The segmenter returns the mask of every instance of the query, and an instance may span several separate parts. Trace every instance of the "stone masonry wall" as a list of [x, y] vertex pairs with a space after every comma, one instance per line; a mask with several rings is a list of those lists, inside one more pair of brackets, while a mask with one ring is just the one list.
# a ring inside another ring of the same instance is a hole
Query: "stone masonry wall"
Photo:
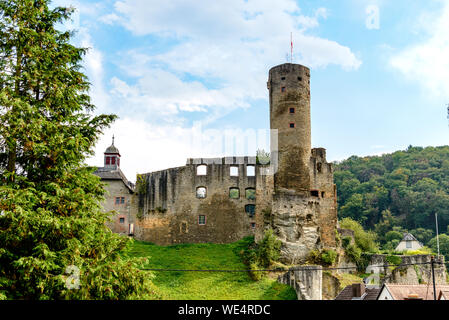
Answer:
[[[312, 156], [310, 159], [310, 179], [311, 177], [310, 188], [312, 197], [318, 200], [317, 213], [317, 221], [320, 231], [321, 242], [324, 247], [336, 248], [337, 216], [337, 201], [336, 186], [333, 180], [333, 168], [331, 163], [327, 163], [326, 158], [326, 150], [323, 148], [316, 148], [312, 150]], [[315, 191], [314, 196], [312, 195], [312, 191]]]
[[[121, 180], [109, 180], [105, 187], [106, 190], [105, 199], [102, 204], [105, 212], [113, 211], [110, 217], [111, 217], [112, 221], [107, 223], [107, 226], [115, 233], [126, 235], [129, 233], [129, 224], [134, 223], [134, 219], [135, 197]], [[115, 197], [124, 197], [124, 203], [116, 204]], [[121, 223], [119, 220], [123, 219]]]
[[275, 173], [275, 186], [276, 190], [294, 190], [298, 193], [303, 192], [308, 193], [310, 185], [310, 180], [308, 168], [311, 154], [311, 130], [310, 107], [310, 70], [306, 67], [301, 65], [287, 63], [270, 68], [267, 86], [269, 90], [270, 108], [270, 129], [278, 131], [278, 150], [273, 149], [275, 145], [271, 145], [271, 155], [277, 157], [279, 161], [278, 172]]
[[321, 266], [312, 265], [310, 266], [299, 266], [292, 268], [287, 272], [278, 278], [278, 282], [289, 285], [294, 288], [297, 294], [298, 300], [322, 300], [323, 272]]
[[[255, 226], [255, 216], [251, 217], [245, 210], [245, 205], [255, 205], [257, 200], [246, 198], [246, 189], [256, 189], [256, 176], [247, 176], [247, 166], [255, 166], [255, 157], [231, 157], [216, 159], [189, 159], [186, 166], [145, 174], [146, 188], [145, 192], [139, 194], [139, 212], [142, 217], [137, 224], [135, 236], [138, 239], [152, 242], [162, 245], [181, 243], [202, 243], [206, 242], [219, 243], [227, 243], [236, 241], [246, 236], [254, 234]], [[198, 199], [196, 193], [198, 187], [205, 187], [207, 192], [206, 198]], [[239, 188], [240, 195], [238, 199], [230, 198], [229, 193], [231, 188]], [[197, 166], [207, 165], [207, 175], [197, 175]], [[238, 167], [238, 176], [230, 176], [230, 167]], [[206, 220], [204, 225], [199, 224], [199, 215], [204, 215]]]
[[[400, 284], [417, 284], [428, 283], [432, 281], [431, 272], [431, 255], [405, 255], [399, 256], [402, 262], [400, 266], [395, 268], [393, 267], [388, 267], [387, 255], [376, 254], [372, 256], [370, 263], [366, 269], [366, 273], [381, 273], [381, 284], [385, 283]], [[434, 264], [435, 280], [437, 284], [447, 284], [446, 279], [446, 269], [444, 264], [444, 258], [441, 256], [439, 261], [436, 257], [435, 262], [443, 262]]]

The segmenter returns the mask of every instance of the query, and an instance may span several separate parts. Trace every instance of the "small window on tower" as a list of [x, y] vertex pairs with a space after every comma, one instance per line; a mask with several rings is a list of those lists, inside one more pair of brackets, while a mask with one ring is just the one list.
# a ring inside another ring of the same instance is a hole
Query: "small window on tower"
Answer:
[[321, 193], [321, 198], [325, 198], [325, 193], [323, 190]]
[[314, 197], [319, 197], [319, 191], [317, 190], [312, 190], [311, 192], [311, 196]]
[[317, 170], [320, 174], [322, 171], [322, 163], [317, 163]]
[[106, 165], [110, 165], [111, 159], [110, 157], [106, 157]]
[[198, 224], [201, 225], [205, 225], [206, 223], [206, 216], [204, 215], [199, 215], [198, 218]]
[[126, 203], [125, 202], [125, 197], [121, 197], [120, 202], [122, 204]]
[[289, 124], [290, 129], [291, 128], [295, 128], [295, 122], [294, 124], [293, 122]]
[[115, 204], [120, 204], [120, 197], [116, 197], [115, 200]]
[[281, 90], [281, 92], [286, 92], [286, 87], [282, 87]]
[[298, 81], [302, 81], [302, 77], [298, 77]]
[[283, 77], [282, 76], [281, 80], [285, 80], [287, 78]]
[[114, 165], [115, 165], [115, 159], [116, 161], [115, 157], [112, 157], [111, 160], [111, 164]]
[[119, 218], [119, 222], [120, 224], [124, 224], [125, 222], [125, 218]]
[[295, 112], [295, 108], [289, 108], [289, 112], [290, 114], [294, 114]]

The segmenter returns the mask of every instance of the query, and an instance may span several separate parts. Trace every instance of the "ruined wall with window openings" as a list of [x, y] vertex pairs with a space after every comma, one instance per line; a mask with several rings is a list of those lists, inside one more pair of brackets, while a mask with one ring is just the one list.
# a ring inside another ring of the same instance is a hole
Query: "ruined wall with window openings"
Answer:
[[267, 229], [271, 228], [282, 243], [282, 259], [288, 263], [303, 263], [311, 250], [336, 247], [337, 215], [336, 190], [333, 181], [333, 167], [326, 160], [326, 150], [322, 148], [311, 148], [310, 91], [310, 70], [302, 65], [286, 63], [270, 69], [267, 86], [269, 91], [270, 111], [270, 130], [277, 133], [276, 142], [271, 141], [271, 163], [267, 165], [256, 164], [256, 157], [230, 157], [211, 159], [188, 159], [185, 166], [139, 175], [137, 188], [134, 237], [162, 245], [206, 242], [229, 243], [250, 235], [255, 235], [256, 241], [260, 241]]

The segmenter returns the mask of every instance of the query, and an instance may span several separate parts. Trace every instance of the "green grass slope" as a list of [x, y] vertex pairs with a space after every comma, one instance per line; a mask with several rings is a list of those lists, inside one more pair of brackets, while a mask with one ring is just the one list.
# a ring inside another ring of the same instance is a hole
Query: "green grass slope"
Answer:
[[[296, 293], [291, 287], [277, 283], [275, 278], [265, 277], [259, 281], [253, 281], [246, 272], [177, 272], [153, 271], [155, 275], [153, 281], [165, 299], [173, 300], [296, 300]], [[147, 242], [134, 241], [126, 255], [132, 257], [148, 257], [150, 262], [144, 268], [165, 269], [188, 269], [215, 270], [219, 269], [234, 270], [246, 270], [247, 266], [242, 261], [238, 253], [245, 243], [243, 240], [230, 244], [188, 244], [169, 246], [158, 246]]]

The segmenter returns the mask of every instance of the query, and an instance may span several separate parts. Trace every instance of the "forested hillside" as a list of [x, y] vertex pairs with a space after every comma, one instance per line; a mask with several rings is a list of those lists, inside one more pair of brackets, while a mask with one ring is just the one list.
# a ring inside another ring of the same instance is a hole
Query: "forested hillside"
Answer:
[[449, 215], [449, 146], [423, 148], [410, 146], [405, 150], [379, 156], [361, 157], [353, 156], [335, 165], [334, 177], [338, 192], [339, 218], [349, 217], [361, 223], [365, 229], [369, 229], [375, 231], [381, 244], [393, 246], [401, 236], [403, 231], [409, 231], [426, 245], [435, 234], [435, 212], [438, 216], [440, 233], [448, 233]]

